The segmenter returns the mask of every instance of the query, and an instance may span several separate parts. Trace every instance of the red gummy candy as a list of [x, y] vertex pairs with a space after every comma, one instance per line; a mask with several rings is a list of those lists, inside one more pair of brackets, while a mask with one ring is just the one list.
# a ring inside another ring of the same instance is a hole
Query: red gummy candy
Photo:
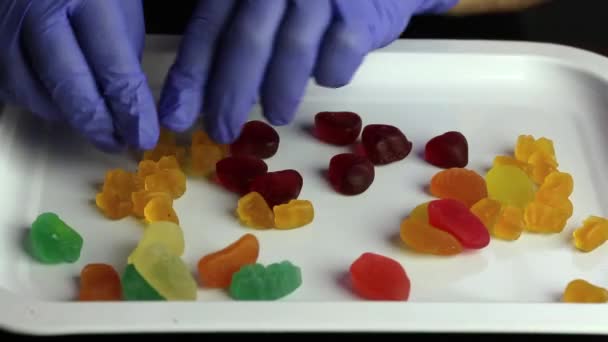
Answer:
[[373, 124], [365, 127], [362, 133], [362, 144], [366, 154], [372, 163], [376, 165], [384, 165], [405, 159], [410, 153], [412, 149], [412, 144], [401, 131], [396, 126]]
[[346, 145], [354, 143], [360, 134], [362, 127], [362, 122], [361, 118], [358, 114], [351, 112], [320, 112], [315, 117], [315, 132], [317, 137], [321, 140], [327, 143], [337, 145]]
[[399, 262], [384, 256], [368, 252], [361, 255], [350, 267], [350, 275], [353, 288], [358, 295], [366, 299], [373, 300], [400, 300], [405, 301], [409, 299], [411, 284], [406, 272]]
[[351, 153], [342, 153], [331, 158], [328, 173], [329, 181], [337, 192], [347, 195], [356, 195], [362, 193], [368, 189], [374, 181], [375, 175], [374, 165], [365, 157]]
[[460, 241], [463, 247], [473, 249], [481, 249], [487, 246], [490, 241], [490, 235], [488, 230], [483, 223], [477, 216], [473, 214], [467, 206], [461, 202], [453, 199], [441, 199], [431, 201], [428, 206], [429, 224], [437, 228], [443, 230], [451, 234]]
[[232, 156], [220, 160], [216, 165], [216, 174], [221, 184], [230, 191], [243, 195], [249, 192], [250, 184], [256, 177], [267, 173], [268, 167], [264, 161], [258, 158], [250, 156]]
[[425, 160], [429, 163], [438, 167], [445, 168], [464, 168], [468, 163], [468, 143], [465, 136], [461, 132], [451, 131], [435, 137], [428, 141], [425, 148]]
[[237, 140], [232, 143], [230, 147], [232, 155], [239, 156], [248, 155], [263, 159], [269, 158], [275, 155], [278, 149], [280, 140], [279, 136], [275, 129], [266, 123], [261, 121], [253, 120], [255, 121], [250, 121], [245, 124]]
[[252, 192], [258, 192], [266, 201], [270, 208], [272, 208], [276, 205], [284, 204], [293, 199], [297, 199], [303, 186], [303, 179], [299, 172], [295, 170], [285, 170], [281, 171], [270, 172], [256, 177], [251, 183], [249, 191]]

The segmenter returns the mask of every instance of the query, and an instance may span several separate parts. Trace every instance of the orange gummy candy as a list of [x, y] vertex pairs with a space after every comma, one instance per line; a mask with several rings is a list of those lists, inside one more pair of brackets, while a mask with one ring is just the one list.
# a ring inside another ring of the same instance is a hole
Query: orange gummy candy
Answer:
[[420, 220], [427, 222], [429, 221], [428, 208], [430, 202], [425, 202], [415, 207], [410, 213], [408, 217], [408, 218]]
[[532, 170], [531, 177], [533, 181], [537, 184], [542, 184], [545, 178], [550, 174], [557, 170], [558, 164], [554, 157], [542, 151], [539, 151], [532, 154], [529, 159], [529, 164], [532, 165]]
[[177, 141], [174, 133], [169, 131], [165, 129], [162, 129], [160, 135], [157, 145], [151, 150], [145, 151], [143, 155], [143, 160], [151, 160], [157, 162], [163, 157], [167, 156], [171, 156], [175, 157], [177, 161], [181, 164], [184, 162], [186, 153], [185, 148], [177, 145]]
[[568, 303], [604, 303], [608, 302], [608, 290], [604, 288], [595, 285], [583, 279], [576, 279], [570, 282], [569, 282], [563, 294], [562, 301]]
[[608, 241], [608, 221], [604, 218], [596, 216], [590, 216], [584, 220], [583, 225], [575, 230], [573, 233], [574, 246], [581, 251], [586, 252], [591, 252]]
[[453, 199], [461, 202], [470, 207], [483, 198], [487, 197], [487, 190], [486, 183], [483, 177], [471, 170], [460, 168], [452, 168], [438, 172], [432, 177], [430, 185], [430, 191], [433, 196], [444, 199]]
[[237, 214], [242, 224], [252, 228], [261, 229], [269, 229], [274, 227], [274, 216], [273, 212], [268, 205], [263, 197], [257, 192], [250, 192], [239, 199], [237, 209]]
[[122, 299], [122, 290], [120, 278], [116, 271], [111, 265], [99, 263], [95, 263], [91, 264], [87, 264], [81, 271], [80, 278], [80, 284], [79, 301], [118, 301]]
[[291, 229], [301, 227], [307, 225], [313, 221], [314, 217], [314, 208], [311, 202], [307, 200], [299, 200], [290, 200], [288, 203], [274, 206], [273, 211], [274, 214], [275, 228], [280, 229]]
[[171, 198], [167, 196], [155, 196], [148, 201], [144, 208], [144, 215], [145, 219], [149, 222], [153, 222], [164, 221], [172, 222], [179, 225], [179, 220], [177, 215], [173, 207], [173, 202]]
[[162, 192], [152, 192], [143, 190], [141, 191], [133, 192], [132, 195], [133, 213], [136, 217], [143, 218], [144, 216], [144, 209], [149, 202], [151, 200], [156, 197], [165, 197], [164, 201], [170, 201], [172, 206], [173, 199], [168, 193]]
[[95, 199], [96, 205], [103, 213], [106, 217], [112, 220], [118, 220], [129, 216], [132, 212], [132, 204], [131, 200], [123, 200], [121, 193], [112, 189], [108, 189], [103, 192], [97, 194]]
[[555, 159], [555, 152], [552, 140], [543, 137], [536, 139], [531, 135], [520, 135], [517, 140], [515, 150], [514, 152], [516, 159], [523, 162], [530, 163], [530, 160], [529, 160], [534, 153], [539, 152], [546, 155], [550, 158]]
[[211, 176], [215, 171], [215, 165], [226, 156], [219, 146], [215, 145], [198, 144], [191, 147], [191, 167], [193, 174], [202, 176], [207, 177]]
[[423, 220], [414, 218], [407, 218], [401, 222], [400, 233], [400, 237], [403, 242], [413, 250], [421, 253], [447, 256], [459, 254], [463, 249], [461, 244], [454, 236], [447, 232], [436, 228], [432, 226], [427, 222]]
[[232, 275], [246, 265], [256, 263], [259, 253], [259, 243], [256, 237], [251, 234], [245, 234], [239, 239], [228, 246], [222, 249], [202, 257], [199, 261], [197, 266], [200, 280], [203, 286], [211, 288], [228, 288], [232, 279]]
[[525, 209], [524, 216], [525, 228], [529, 231], [539, 233], [560, 233], [565, 227], [567, 223], [568, 217], [564, 212], [564, 211], [539, 202], [535, 200], [529, 204]]
[[500, 239], [513, 241], [518, 239], [521, 235], [525, 227], [524, 218], [524, 211], [520, 208], [507, 205], [503, 205], [494, 199], [484, 198], [471, 207], [471, 212], [479, 218], [488, 229], [493, 236]]
[[152, 175], [147, 176], [145, 179], [145, 190], [153, 192], [165, 192], [171, 195], [175, 199], [180, 197], [186, 192], [186, 176], [180, 169], [166, 169], [164, 170], [160, 170]]

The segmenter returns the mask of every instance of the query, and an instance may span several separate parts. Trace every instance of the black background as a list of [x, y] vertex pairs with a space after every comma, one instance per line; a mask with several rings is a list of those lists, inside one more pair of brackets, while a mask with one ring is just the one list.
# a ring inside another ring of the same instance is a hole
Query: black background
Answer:
[[[523, 40], [555, 43], [576, 46], [608, 55], [608, 0], [557, 0], [549, 4], [515, 14], [488, 15], [456, 18], [437, 16], [415, 17], [403, 35], [404, 39], [426, 38], [473, 39]], [[196, 1], [188, 0], [161, 1], [144, 0], [146, 15], [146, 31], [151, 34], [178, 34], [182, 33]], [[385, 334], [377, 335], [361, 335], [375, 339], [381, 338], [399, 341], [407, 341], [438, 337], [448, 341], [462, 337], [469, 341], [519, 340], [538, 339], [540, 335], [443, 335], [439, 336], [420, 334]], [[178, 336], [178, 340], [222, 340], [228, 337], [249, 338], [249, 336], [220, 334], [203, 336], [190, 334]], [[57, 338], [23, 336], [0, 332], [1, 341], [7, 341], [27, 339], [44, 340]], [[547, 336], [553, 340], [574, 339], [584, 341], [608, 340], [606, 337], [576, 336], [553, 336]], [[270, 335], [264, 334], [263, 340], [272, 339], [287, 341], [292, 339], [293, 335], [276, 334]], [[71, 336], [67, 339], [81, 341], [89, 336]], [[303, 335], [308, 339], [317, 339], [318, 335]], [[177, 336], [164, 335], [162, 339], [173, 339]], [[103, 334], [102, 339], [115, 338]], [[126, 335], [129, 340], [136, 336]]]

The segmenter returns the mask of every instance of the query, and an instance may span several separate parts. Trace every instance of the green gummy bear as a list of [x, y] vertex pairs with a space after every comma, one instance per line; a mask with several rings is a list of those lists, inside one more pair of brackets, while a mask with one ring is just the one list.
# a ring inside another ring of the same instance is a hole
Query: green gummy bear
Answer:
[[129, 264], [126, 268], [121, 279], [123, 296], [126, 300], [137, 301], [152, 301], [165, 300], [138, 272], [133, 264]]
[[258, 263], [243, 266], [239, 271], [233, 274], [232, 280], [229, 288], [229, 292], [232, 298], [239, 300], [276, 300], [286, 296], [293, 292], [302, 285], [302, 280], [300, 268], [287, 261], [272, 264], [266, 267]]
[[58, 215], [53, 213], [44, 213], [39, 215], [32, 225], [28, 237], [28, 247], [33, 257], [43, 263], [52, 264], [56, 264], [64, 262], [69, 263], [75, 263], [80, 257], [83, 244], [83, 239], [80, 234], [60, 219]]

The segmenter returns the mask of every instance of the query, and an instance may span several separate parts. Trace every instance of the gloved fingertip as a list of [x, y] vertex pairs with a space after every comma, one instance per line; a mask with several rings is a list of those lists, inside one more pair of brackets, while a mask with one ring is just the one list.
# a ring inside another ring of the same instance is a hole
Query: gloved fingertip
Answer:
[[352, 74], [336, 72], [321, 72], [316, 74], [315, 78], [315, 82], [319, 85], [323, 87], [332, 88], [340, 88], [345, 86], [349, 84], [352, 80]]
[[263, 102], [264, 111], [264, 115], [271, 124], [277, 126], [282, 126], [290, 124], [293, 120], [296, 111], [300, 101], [295, 100], [277, 99], [271, 99]]
[[150, 150], [154, 148], [157, 144], [160, 134], [158, 125], [154, 125], [157, 127], [147, 127], [141, 130], [137, 147], [144, 150]]
[[123, 151], [125, 147], [125, 145], [113, 136], [106, 134], [102, 134], [104, 135], [99, 135], [89, 138], [92, 144], [98, 149], [103, 152], [110, 153], [117, 153]]
[[163, 91], [159, 103], [159, 112], [160, 122], [164, 127], [177, 132], [183, 132], [190, 128], [195, 122], [202, 105], [202, 97], [200, 92], [189, 89], [176, 90], [172, 87]]

